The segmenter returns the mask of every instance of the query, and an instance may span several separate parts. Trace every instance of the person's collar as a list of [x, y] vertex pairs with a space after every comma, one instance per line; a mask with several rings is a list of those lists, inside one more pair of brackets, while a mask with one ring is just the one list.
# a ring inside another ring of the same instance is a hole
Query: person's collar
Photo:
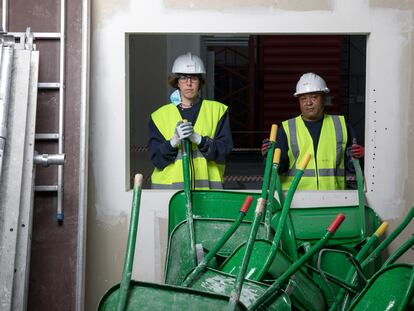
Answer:
[[315, 123], [322, 122], [323, 118], [324, 120], [325, 112], [321, 117], [320, 119], [316, 120], [305, 120], [301, 114], [301, 117], [304, 122], [312, 123]]

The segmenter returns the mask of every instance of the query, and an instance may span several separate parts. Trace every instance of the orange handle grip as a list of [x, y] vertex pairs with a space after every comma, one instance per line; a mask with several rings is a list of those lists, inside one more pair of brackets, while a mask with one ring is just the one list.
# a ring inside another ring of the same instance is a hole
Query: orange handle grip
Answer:
[[327, 229], [327, 231], [332, 232], [330, 233], [335, 233], [338, 228], [344, 220], [345, 219], [345, 215], [343, 213], [339, 213]]
[[245, 200], [240, 210], [240, 212], [244, 213], [246, 214], [248, 210], [249, 209], [252, 202], [253, 198], [252, 196], [248, 195]]
[[273, 163], [278, 164], [279, 164], [280, 160], [281, 153], [281, 149], [279, 148], [277, 148], [274, 150]]
[[276, 124], [272, 124], [270, 135], [270, 136], [269, 140], [273, 142], [277, 141], [276, 140], [277, 129], [277, 125]]
[[310, 160], [311, 156], [310, 154], [305, 154], [305, 156], [303, 158], [301, 163], [300, 164], [298, 169], [303, 170], [305, 169], [308, 164]]

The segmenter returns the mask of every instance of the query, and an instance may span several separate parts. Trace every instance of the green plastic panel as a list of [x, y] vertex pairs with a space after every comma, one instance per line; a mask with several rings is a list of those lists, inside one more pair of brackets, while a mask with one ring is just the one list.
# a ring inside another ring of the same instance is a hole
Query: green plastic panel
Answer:
[[[203, 292], [187, 288], [149, 283], [131, 281], [130, 288], [128, 293], [127, 304], [125, 310], [130, 311], [142, 310], [155, 311], [162, 311], [169, 310], [173, 311], [192, 310], [209, 310], [213, 311], [220, 310], [226, 310], [228, 305], [229, 298], [225, 296], [207, 292]], [[117, 310], [117, 306], [119, 294], [119, 283], [110, 289], [102, 298], [97, 311], [108, 311]], [[237, 310], [246, 310], [245, 306], [239, 303]]]

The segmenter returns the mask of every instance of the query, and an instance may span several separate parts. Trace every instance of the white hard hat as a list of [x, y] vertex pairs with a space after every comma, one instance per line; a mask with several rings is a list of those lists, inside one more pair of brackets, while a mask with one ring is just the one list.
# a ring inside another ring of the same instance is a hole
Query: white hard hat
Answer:
[[301, 77], [297, 83], [296, 87], [296, 91], [294, 94], [295, 97], [299, 97], [297, 96], [308, 93], [317, 92], [329, 93], [330, 91], [326, 84], [325, 80], [321, 77], [318, 75], [314, 73], [306, 73], [301, 76]]
[[173, 65], [172, 70], [173, 74], [177, 73], [190, 74], [204, 74], [206, 73], [205, 68], [203, 62], [198, 56], [194, 55], [191, 54], [191, 52], [187, 52], [187, 53], [176, 58]]

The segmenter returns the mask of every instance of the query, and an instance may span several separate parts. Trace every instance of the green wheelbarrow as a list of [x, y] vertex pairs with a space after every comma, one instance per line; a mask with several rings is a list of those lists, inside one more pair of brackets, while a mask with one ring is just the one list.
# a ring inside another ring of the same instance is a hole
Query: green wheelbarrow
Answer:
[[[289, 214], [291, 222], [291, 234], [288, 229], [283, 232], [281, 240], [282, 248], [291, 257], [297, 256], [297, 249], [302, 253], [306, 252], [306, 249], [317, 242], [324, 233], [323, 229], [334, 215], [341, 213], [345, 215], [347, 220], [341, 227], [332, 239], [330, 239], [327, 246], [328, 248], [344, 250], [356, 255], [368, 237], [372, 235], [381, 223], [380, 219], [376, 213], [369, 207], [365, 205], [364, 188], [362, 172], [358, 159], [354, 159], [352, 162], [355, 168], [357, 180], [358, 192], [358, 205], [354, 206], [321, 207], [301, 208], [293, 208], [289, 210]], [[351, 265], [344, 257], [334, 253], [328, 253], [321, 264], [323, 270], [343, 280], [351, 266]], [[313, 273], [314, 280], [323, 290], [326, 297], [332, 297], [324, 281], [320, 278], [319, 274]], [[380, 268], [382, 261], [379, 257], [368, 266], [367, 265], [366, 272], [371, 275]], [[272, 219], [272, 228], [277, 228], [282, 211], [276, 211]], [[311, 259], [312, 267], [316, 267], [317, 256]], [[334, 296], [339, 291], [339, 287], [334, 286], [335, 291]], [[334, 301], [328, 298], [328, 305]], [[296, 249], [291, 245], [299, 245]], [[376, 245], [372, 245], [372, 250]]]
[[[391, 309], [396, 310], [395, 306], [400, 305], [405, 306], [409, 297], [412, 293], [414, 279], [411, 271], [413, 266], [401, 265], [396, 265], [390, 268], [391, 265], [414, 244], [414, 237], [412, 237], [400, 246], [397, 251], [388, 258], [380, 269], [369, 281], [367, 285], [362, 288], [370, 274], [366, 273], [366, 267], [379, 256], [382, 252], [407, 226], [414, 217], [414, 208], [413, 206], [400, 225], [371, 252], [370, 247], [376, 243], [379, 237], [385, 230], [388, 224], [385, 222], [381, 225], [372, 237], [371, 236], [355, 257], [348, 252], [330, 249], [323, 250], [319, 255], [319, 261], [325, 251], [343, 253], [349, 258], [353, 265], [348, 272], [344, 281], [351, 286], [356, 286], [359, 290], [351, 293], [349, 290], [341, 289], [335, 298], [335, 302], [331, 305], [330, 310], [346, 310], [353, 298], [355, 307], [357, 299], [359, 306], [355, 309], [360, 310], [369, 310], [363, 305], [376, 305], [378, 310], [382, 310], [384, 305], [392, 304], [383, 310]], [[322, 277], [325, 273], [318, 262], [318, 268]], [[393, 278], [392, 282], [386, 281]], [[325, 280], [328, 286], [330, 283]], [[378, 299], [373, 298], [378, 295]], [[394, 302], [391, 297], [395, 297]], [[378, 289], [383, 288], [382, 292]], [[405, 300], [401, 298], [405, 296]]]
[[[174, 310], [178, 311], [185, 310], [189, 308], [203, 310], [225, 310], [228, 304], [228, 297], [223, 295], [170, 285], [152, 284], [154, 283], [131, 281], [131, 278], [138, 224], [142, 179], [142, 175], [138, 174], [135, 178], [131, 216], [125, 260], [121, 283], [114, 286], [107, 291], [101, 299], [98, 308], [99, 311], [104, 311], [115, 310], [120, 311], [127, 310], [131, 311], [140, 310], [146, 310], [150, 311], [157, 310]], [[246, 307], [238, 301], [237, 310], [246, 310]]]
[[[171, 199], [169, 205], [168, 230], [168, 244], [165, 271], [165, 283], [176, 285], [181, 284], [186, 274], [193, 269], [202, 258], [221, 237], [228, 228], [233, 224], [239, 208], [243, 203], [248, 194], [256, 203], [260, 199], [266, 202], [269, 195], [270, 172], [272, 167], [273, 154], [269, 152], [267, 157], [261, 193], [254, 193], [219, 191], [213, 191], [191, 190], [187, 150], [189, 150], [188, 141], [183, 141], [182, 157], [183, 163], [184, 190], [176, 193]], [[212, 261], [211, 266], [217, 268], [221, 262], [231, 254], [237, 246], [247, 240], [249, 228], [255, 215], [253, 211], [248, 211], [245, 216], [246, 220], [241, 223], [236, 232], [217, 254], [217, 264]], [[270, 218], [267, 224], [261, 222], [258, 226], [258, 236], [262, 238], [269, 235], [270, 223]], [[273, 151], [277, 127], [273, 124], [270, 137]], [[270, 209], [274, 209], [273, 205], [278, 203], [275, 199], [266, 205]], [[264, 213], [259, 221], [265, 220]], [[197, 256], [194, 261], [195, 252]]]
[[[358, 261], [354, 262], [355, 266], [355, 270], [359, 278], [353, 277], [350, 285], [356, 285], [363, 288], [349, 301], [349, 295], [337, 305], [339, 307], [331, 306], [330, 310], [366, 311], [373, 310], [413, 310], [414, 306], [414, 264], [394, 263], [398, 258], [414, 245], [414, 235], [401, 245], [397, 251], [388, 258], [379, 271], [374, 274], [367, 282], [363, 270], [367, 263], [367, 258], [359, 265]], [[350, 301], [350, 306], [347, 305]]]

